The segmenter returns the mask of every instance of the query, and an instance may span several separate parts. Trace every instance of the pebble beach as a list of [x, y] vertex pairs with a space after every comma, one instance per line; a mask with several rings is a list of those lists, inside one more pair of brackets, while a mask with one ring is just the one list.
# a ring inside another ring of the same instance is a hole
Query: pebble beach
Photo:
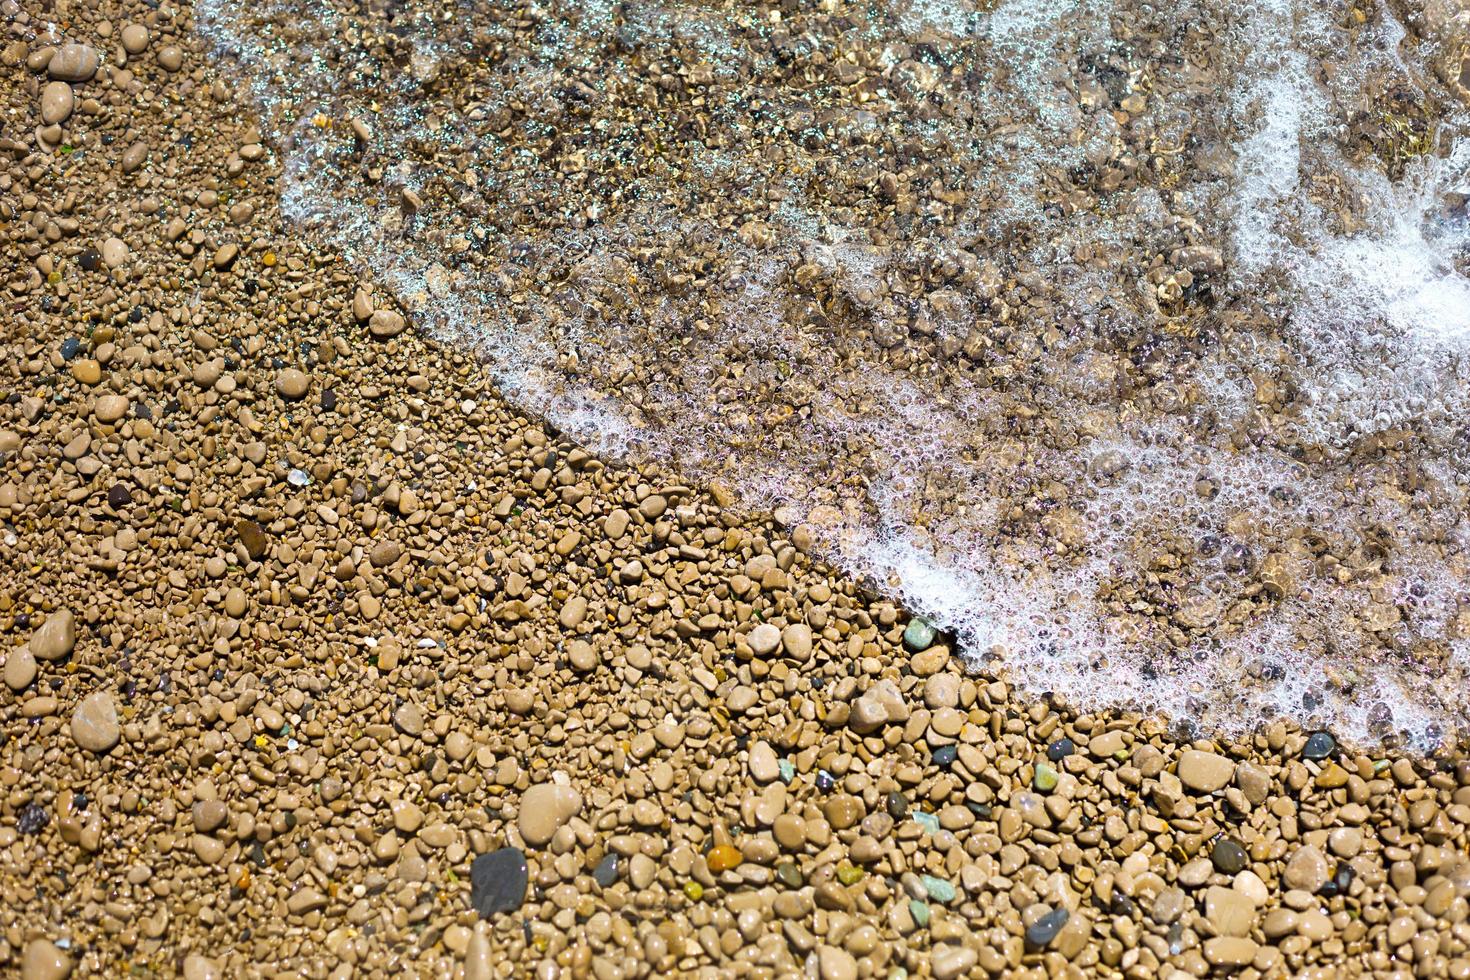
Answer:
[[282, 213], [283, 162], [254, 103], [197, 31], [190, 3], [4, 1], [0, 78], [0, 290], [0, 791], [0, 972], [30, 980], [69, 978], [688, 977], [1425, 977], [1470, 978], [1470, 758], [1455, 732], [1427, 750], [1276, 717], [1227, 735], [1152, 713], [1078, 704], [997, 658], [979, 669], [954, 637], [830, 562], [821, 524], [743, 504], [735, 482], [599, 454], [503, 397], [484, 356], [428, 331], [388, 285]]

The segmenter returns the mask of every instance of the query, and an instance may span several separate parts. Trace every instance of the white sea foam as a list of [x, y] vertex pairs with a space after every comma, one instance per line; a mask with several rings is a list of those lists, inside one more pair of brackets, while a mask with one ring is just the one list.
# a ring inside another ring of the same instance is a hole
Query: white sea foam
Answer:
[[[449, 220], [514, 241], [514, 222], [491, 226], [546, 176], [479, 125], [510, 99], [525, 107], [528, 125], [576, 126], [560, 113], [563, 79], [587, 71], [607, 45], [655, 53], [677, 39], [694, 46], [715, 77], [733, 78], [751, 63], [741, 32], [771, 29], [739, 13], [686, 3], [574, 4], [544, 22], [540, 50], [513, 50], [471, 108], [455, 107], [436, 78], [500, 35], [494, 23], [401, 14], [412, 55], [396, 69], [343, 43], [346, 19], [305, 0], [278, 0], [262, 9], [207, 0], [197, 8], [201, 29], [245, 72], [284, 160], [284, 211], [369, 271], [430, 331], [481, 352], [508, 396], [604, 452], [680, 465], [694, 475], [737, 473], [750, 502], [789, 505], [821, 530], [835, 560], [953, 632], [967, 656], [1024, 684], [1091, 704], [1128, 704], [1228, 730], [1282, 714], [1368, 740], [1392, 734], [1428, 745], [1462, 724], [1470, 651], [1456, 621], [1469, 598], [1465, 441], [1470, 333], [1470, 225], [1452, 195], [1470, 195], [1470, 128], [1452, 115], [1394, 173], [1344, 136], [1396, 86], [1416, 91], [1434, 84], [1386, 8], [1347, 45], [1334, 11], [1293, 0], [1244, 7], [1191, 2], [1147, 16], [1182, 46], [1201, 25], [1220, 33], [1229, 82], [1202, 91], [1186, 58], [1151, 61], [1120, 32], [1103, 0], [1009, 0], [991, 7], [954, 0], [895, 0], [865, 28], [890, 87], [956, 84], [910, 57], [913, 44], [965, 45], [980, 80], [945, 95], [953, 116], [921, 120], [860, 108], [830, 126], [855, 142], [898, 127], [935, 159], [953, 151], [976, 178], [953, 226], [884, 245], [810, 198], [804, 179], [729, 146], [693, 154], [689, 166], [739, 186], [771, 186], [767, 245], [678, 210], [675, 182], [612, 196], [519, 265], [452, 268]], [[715, 284], [720, 310], [639, 375], [663, 326], [685, 321], [697, 300], [646, 292], [629, 244], [651, 229], [673, 241], [716, 243], [730, 261]], [[966, 285], [928, 299], [924, 336], [963, 345], [977, 332], [989, 375], [906, 370], [882, 358], [882, 344], [917, 329], [883, 300], [914, 262], [967, 266]], [[1150, 259], [1191, 242], [1214, 242], [1224, 255], [1216, 316], [1168, 316]], [[790, 313], [805, 294], [786, 283], [806, 268], [873, 326], [872, 346], [846, 349]], [[1129, 180], [1116, 99], [1137, 92], [1163, 168], [1180, 160], [1178, 182]], [[312, 120], [370, 119], [382, 180], [364, 188], [338, 134]], [[420, 137], [477, 159], [450, 196], [411, 144]], [[798, 140], [820, 130], [800, 113], [800, 91], [776, 91], [765, 124]], [[1063, 210], [1052, 197], [1060, 173], [1093, 172], [1092, 204]], [[647, 321], [597, 314], [595, 297], [622, 291], [647, 302]], [[569, 288], [546, 300], [524, 286], [552, 264], [565, 266]], [[1008, 281], [1047, 301], [1044, 318], [1001, 303]], [[1411, 479], [1376, 453], [1374, 439], [1409, 442]], [[1270, 383], [1287, 391], [1289, 406], [1269, 418], [1257, 406]], [[1258, 605], [1268, 560], [1287, 594]], [[417, 215], [399, 207], [404, 190], [433, 197]], [[726, 386], [733, 347], [742, 351], [740, 388]], [[1437, 674], [1417, 659], [1427, 647], [1447, 651]], [[1185, 117], [1199, 130], [1174, 145]], [[291, 31], [266, 28], [274, 11]]]

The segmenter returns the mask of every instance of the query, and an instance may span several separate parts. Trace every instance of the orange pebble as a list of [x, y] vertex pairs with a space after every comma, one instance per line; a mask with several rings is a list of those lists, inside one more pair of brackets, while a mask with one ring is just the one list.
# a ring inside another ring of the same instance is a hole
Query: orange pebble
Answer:
[[735, 847], [728, 845], [720, 845], [712, 848], [706, 855], [707, 866], [711, 872], [717, 873], [734, 868], [742, 863], [743, 857]]

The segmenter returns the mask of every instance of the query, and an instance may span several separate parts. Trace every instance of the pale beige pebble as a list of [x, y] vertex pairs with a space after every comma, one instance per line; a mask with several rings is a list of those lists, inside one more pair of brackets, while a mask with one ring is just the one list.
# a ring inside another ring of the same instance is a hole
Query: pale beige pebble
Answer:
[[1269, 890], [1261, 878], [1254, 872], [1248, 869], [1238, 873], [1233, 880], [1232, 887], [1258, 908], [1266, 905], [1270, 897]]
[[822, 980], [855, 980], [858, 976], [858, 966], [853, 956], [843, 949], [823, 944], [818, 950], [819, 973]]
[[1337, 856], [1350, 859], [1354, 857], [1361, 851], [1363, 844], [1363, 833], [1358, 827], [1341, 827], [1333, 830], [1330, 834], [1328, 840], [1329, 849]]
[[1244, 762], [1236, 767], [1235, 776], [1236, 785], [1251, 805], [1257, 806], [1263, 803], [1269, 795], [1271, 786], [1270, 777], [1262, 767], [1253, 762]]
[[1405, 914], [1400, 914], [1390, 922], [1386, 932], [1386, 937], [1390, 948], [1396, 948], [1412, 941], [1418, 933], [1418, 926], [1412, 916]]
[[938, 944], [930, 954], [930, 971], [935, 980], [949, 980], [966, 975], [974, 968], [978, 960], [977, 952], [968, 946], [951, 944]]
[[[375, 620], [380, 613], [382, 606], [379, 598], [364, 592], [358, 599], [359, 610], [364, 618], [368, 620]], [[391, 669], [391, 667], [383, 666], [383, 658], [380, 653], [379, 662], [383, 669]]]
[[1296, 932], [1299, 926], [1299, 918], [1296, 912], [1285, 908], [1278, 908], [1272, 910], [1265, 915], [1262, 924], [1262, 930], [1267, 939], [1276, 939]]
[[1315, 846], [1307, 845], [1298, 849], [1287, 862], [1283, 875], [1283, 883], [1287, 889], [1297, 889], [1314, 894], [1325, 884], [1330, 875], [1328, 862], [1324, 854]]
[[390, 310], [378, 309], [371, 314], [369, 320], [369, 331], [372, 336], [384, 339], [393, 337], [402, 332], [406, 325], [405, 321], [402, 315]]
[[773, 624], [763, 622], [750, 632], [747, 637], [747, 641], [753, 653], [758, 656], [768, 656], [776, 652], [781, 644], [781, 630]]
[[1213, 793], [1229, 784], [1234, 775], [1236, 765], [1228, 759], [1218, 754], [1191, 749], [1181, 753], [1176, 771], [1180, 780], [1185, 786], [1198, 793]]
[[104, 265], [111, 269], [115, 269], [127, 261], [129, 254], [128, 246], [120, 238], [110, 237], [103, 242], [99, 251]]
[[76, 641], [76, 631], [75, 618], [70, 610], [63, 609], [52, 613], [39, 628], [34, 631], [28, 641], [28, 645], [32, 654], [38, 659], [44, 661], [55, 661], [66, 657], [74, 648]]
[[891, 681], [884, 679], [872, 685], [852, 703], [848, 723], [854, 732], [861, 734], [870, 734], [890, 722], [907, 720], [908, 712], [901, 693]]
[[1115, 729], [1103, 733], [1090, 739], [1087, 746], [1089, 754], [1094, 758], [1101, 759], [1110, 758], [1125, 749], [1126, 745], [1125, 735], [1122, 730]]
[[[120, 166], [124, 174], [130, 174], [140, 169], [148, 157], [150, 150], [148, 144], [142, 141], [135, 141], [125, 149], [120, 159]], [[168, 237], [172, 240], [181, 236], [186, 228], [181, 220], [176, 217], [171, 222], [168, 231]]]
[[121, 733], [116, 706], [110, 694], [105, 691], [97, 691], [85, 698], [78, 706], [73, 715], [71, 723], [71, 734], [77, 745], [86, 750], [99, 754], [107, 752], [118, 743]]
[[20, 976], [21, 980], [64, 980], [72, 974], [74, 964], [70, 957], [47, 939], [36, 938], [27, 943], [22, 954]]
[[541, 783], [528, 788], [522, 796], [517, 822], [521, 837], [529, 845], [538, 847], [547, 844], [563, 824], [581, 811], [583, 801], [580, 793], [570, 787], [551, 783]]
[[805, 623], [794, 623], [785, 627], [781, 633], [781, 646], [785, 656], [796, 661], [804, 663], [811, 658], [813, 650], [813, 636], [811, 628]]
[[217, 799], [195, 801], [191, 808], [191, 815], [194, 828], [198, 833], [211, 833], [223, 825], [228, 817], [228, 809], [225, 803]]
[[27, 688], [34, 680], [37, 674], [37, 660], [28, 645], [22, 645], [12, 650], [6, 660], [4, 674], [5, 683], [12, 691], [19, 692]]
[[99, 397], [94, 404], [94, 413], [99, 421], [109, 424], [120, 420], [126, 415], [130, 407], [130, 401], [126, 396], [109, 394]]
[[422, 709], [415, 703], [411, 701], [406, 701], [395, 710], [393, 717], [394, 726], [401, 732], [412, 737], [419, 737], [423, 732], [425, 726]]
[[195, 953], [187, 956], [184, 961], [183, 968], [183, 974], [184, 980], [223, 980], [224, 975], [219, 966], [212, 960], [200, 954]]
[[96, 73], [100, 64], [100, 58], [97, 51], [89, 45], [77, 43], [66, 43], [57, 48], [46, 66], [48, 73], [52, 79], [68, 82], [83, 82], [91, 79]]
[[46, 125], [63, 123], [71, 116], [75, 103], [74, 93], [70, 84], [64, 81], [51, 81], [42, 88], [40, 99], [41, 118]]
[[37, 696], [22, 702], [22, 717], [33, 718], [47, 717], [56, 713], [59, 705], [55, 697], [45, 696]]
[[1248, 938], [1231, 936], [1222, 936], [1206, 940], [1204, 944], [1204, 955], [1207, 962], [1214, 966], [1238, 969], [1247, 966], [1254, 960], [1259, 948], [1258, 944]]
[[287, 909], [290, 914], [300, 915], [326, 907], [328, 903], [327, 898], [314, 888], [307, 886], [299, 889], [287, 898]]
[[120, 39], [125, 52], [130, 55], [138, 55], [146, 49], [151, 39], [149, 31], [145, 25], [138, 23], [129, 23], [122, 28]]
[[360, 322], [367, 321], [372, 315], [375, 309], [371, 292], [366, 289], [359, 287], [354, 293], [351, 307], [354, 318]]
[[494, 973], [493, 947], [490, 924], [482, 920], [476, 923], [465, 953], [463, 980], [492, 980]]
[[390, 810], [395, 828], [402, 833], [410, 835], [416, 833], [423, 823], [424, 817], [422, 810], [419, 806], [411, 801], [399, 799], [390, 804]]
[[947, 646], [939, 644], [913, 655], [910, 661], [910, 668], [914, 675], [920, 677], [928, 677], [938, 673], [945, 668], [950, 659], [950, 651]]
[[1236, 890], [1213, 886], [1205, 892], [1205, 914], [1217, 933], [1227, 936], [1248, 936], [1255, 920], [1255, 905], [1247, 896]]
[[238, 587], [232, 587], [227, 592], [224, 599], [224, 607], [227, 614], [234, 618], [241, 618], [248, 608], [248, 598], [244, 590]]
[[212, 263], [215, 269], [223, 271], [231, 267], [239, 256], [239, 247], [234, 243], [226, 243], [216, 250], [212, 258]]
[[598, 655], [595, 647], [585, 639], [577, 638], [572, 640], [567, 644], [568, 660], [574, 670], [584, 673], [595, 669], [599, 663]]
[[306, 395], [311, 385], [311, 378], [301, 371], [293, 368], [286, 368], [278, 372], [275, 382], [276, 391], [284, 398], [290, 400], [298, 400]]
[[772, 746], [767, 742], [763, 740], [756, 742], [751, 748], [749, 753], [748, 766], [752, 778], [761, 783], [768, 783], [777, 779], [780, 773], [778, 757]]
[[400, 492], [397, 507], [398, 512], [405, 517], [411, 516], [420, 509], [420, 501], [413, 489], [405, 489]]
[[157, 58], [159, 65], [167, 71], [176, 72], [181, 69], [183, 62], [183, 52], [177, 45], [167, 45], [158, 51]]

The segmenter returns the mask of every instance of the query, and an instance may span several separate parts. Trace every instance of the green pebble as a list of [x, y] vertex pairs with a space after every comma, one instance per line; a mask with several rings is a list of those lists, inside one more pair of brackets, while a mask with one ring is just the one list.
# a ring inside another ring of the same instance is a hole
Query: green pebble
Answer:
[[685, 894], [691, 901], [698, 902], [702, 898], [704, 890], [702, 885], [696, 881], [687, 881], [683, 888]]
[[862, 869], [852, 865], [845, 864], [840, 866], [837, 871], [837, 876], [843, 885], [851, 885], [857, 882], [865, 875]]
[[930, 835], [936, 834], [940, 830], [938, 817], [933, 814], [917, 810], [912, 812], [913, 819]]
[[956, 890], [952, 884], [945, 879], [926, 874], [921, 876], [921, 881], [930, 899], [946, 905], [956, 897]]
[[917, 899], [911, 899], [909, 902], [909, 908], [912, 918], [919, 927], [927, 927], [931, 916], [930, 909], [927, 903]]
[[1038, 763], [1036, 767], [1033, 782], [1034, 788], [1041, 792], [1049, 792], [1056, 787], [1058, 780], [1058, 772], [1046, 763]]
[[789, 760], [781, 758], [778, 762], [778, 769], [781, 781], [788, 784], [793, 780], [796, 774], [795, 765]]
[[920, 618], [913, 618], [903, 632], [903, 645], [912, 652], [922, 651], [930, 647], [934, 642], [936, 635], [936, 631], [932, 625]]
[[798, 866], [793, 862], [788, 861], [778, 865], [776, 869], [776, 876], [787, 888], [798, 889], [804, 884], [803, 876]]

